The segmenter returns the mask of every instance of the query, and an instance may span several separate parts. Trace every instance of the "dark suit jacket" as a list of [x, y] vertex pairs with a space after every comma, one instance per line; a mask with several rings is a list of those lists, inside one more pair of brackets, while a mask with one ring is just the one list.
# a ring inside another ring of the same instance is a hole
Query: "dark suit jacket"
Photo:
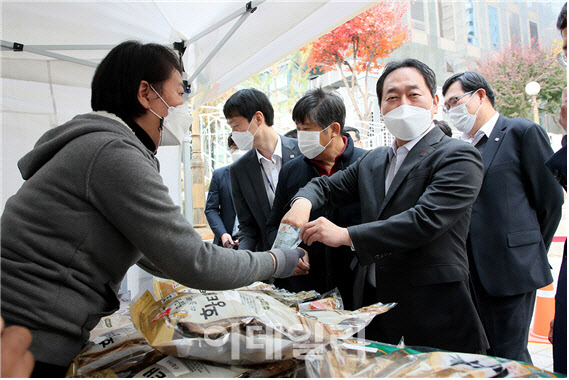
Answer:
[[411, 149], [394, 178], [386, 195], [385, 180], [388, 168], [388, 148], [378, 148], [371, 151], [345, 170], [330, 177], [322, 177], [313, 180], [296, 194], [310, 200], [314, 208], [318, 209], [328, 204], [337, 207], [350, 201], [360, 200], [363, 224], [347, 227], [359, 261], [363, 266], [376, 262], [376, 298], [382, 302], [399, 302], [396, 307], [376, 319], [386, 341], [397, 344], [402, 335], [407, 345], [421, 345], [466, 352], [484, 351], [487, 346], [485, 335], [469, 291], [466, 241], [471, 209], [481, 187], [483, 166], [479, 152], [468, 144], [448, 137], [439, 128], [433, 128]]
[[[344, 307], [348, 310], [352, 310], [352, 299], [353, 276], [349, 266], [354, 256], [349, 247], [332, 248], [317, 242], [310, 246], [300, 245], [308, 251], [311, 269], [308, 275], [298, 276], [282, 279], [276, 279], [274, 283], [277, 287], [296, 292], [304, 290], [315, 290], [322, 293], [337, 287], [340, 291], [344, 302]], [[315, 164], [302, 155], [284, 165], [279, 175], [279, 182], [270, 216], [267, 225], [268, 240], [271, 246], [275, 239], [280, 222], [285, 213], [290, 209], [289, 203], [295, 194], [312, 179], [320, 176]], [[311, 213], [310, 220], [315, 220], [322, 215], [334, 223], [342, 227], [347, 227], [361, 222], [360, 202], [354, 201], [336, 209], [329, 208], [315, 211]], [[345, 134], [347, 145], [344, 151], [338, 158], [338, 169], [343, 170], [358, 160], [367, 151], [354, 147], [350, 134]]]
[[[555, 309], [555, 318], [553, 334], [553, 351], [554, 369], [556, 372], [567, 373], [567, 241], [565, 241], [563, 257], [557, 284], [557, 289], [555, 297], [556, 302]], [[565, 135], [562, 142], [562, 148], [549, 158], [546, 165], [551, 171], [556, 179], [566, 191], [567, 177], [567, 151], [566, 140], [567, 136]]]
[[231, 192], [229, 165], [221, 168], [214, 170], [211, 181], [205, 208], [205, 214], [210, 227], [214, 233], [214, 244], [221, 245], [221, 236], [225, 233], [229, 233], [231, 236], [234, 226], [236, 213], [234, 207]]
[[484, 165], [484, 181], [479, 195], [473, 207], [470, 229], [470, 242], [472, 259], [481, 283], [487, 293], [493, 296], [510, 296], [529, 292], [549, 284], [553, 281], [547, 256], [547, 252], [561, 217], [561, 206], [563, 202], [563, 191], [543, 163], [553, 154], [547, 134], [540, 126], [525, 119], [509, 119], [500, 115], [492, 132], [482, 150]]
[[[265, 229], [267, 220], [269, 216], [271, 208], [266, 192], [261, 170], [257, 156], [256, 149], [252, 149], [244, 155], [230, 167], [230, 174], [233, 199], [239, 222], [239, 248], [256, 251], [264, 251], [270, 249], [270, 245], [267, 240]], [[300, 154], [297, 140], [281, 136], [280, 135], [282, 147], [282, 161], [283, 166], [290, 160]]]

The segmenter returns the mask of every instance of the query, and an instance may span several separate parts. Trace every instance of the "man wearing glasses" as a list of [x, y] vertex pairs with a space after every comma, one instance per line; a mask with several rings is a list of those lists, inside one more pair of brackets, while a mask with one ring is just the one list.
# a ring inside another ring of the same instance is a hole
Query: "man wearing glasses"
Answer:
[[481, 153], [484, 163], [484, 175], [482, 187], [473, 207], [467, 247], [471, 274], [484, 326], [491, 347], [487, 354], [532, 363], [527, 347], [529, 330], [536, 297], [536, 290], [553, 282], [547, 256], [547, 252], [561, 217], [562, 190], [543, 164], [553, 152], [546, 132], [540, 126], [525, 119], [508, 119], [494, 110], [494, 93], [491, 87], [481, 75], [473, 72], [454, 74], [443, 84], [444, 108], [455, 127], [463, 133], [460, 139], [475, 146]]

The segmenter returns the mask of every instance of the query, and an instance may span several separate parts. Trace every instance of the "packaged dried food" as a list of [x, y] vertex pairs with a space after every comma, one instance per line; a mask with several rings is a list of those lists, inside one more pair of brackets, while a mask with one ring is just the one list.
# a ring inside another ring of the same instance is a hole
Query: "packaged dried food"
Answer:
[[141, 334], [136, 330], [131, 321], [129, 326], [121, 327], [104, 333], [90, 340], [80, 353], [76, 357], [71, 364], [66, 377], [130, 377], [141, 369], [150, 365], [165, 356], [152, 348]]
[[324, 343], [337, 338], [347, 338], [361, 330], [377, 315], [387, 311], [395, 305], [376, 304], [354, 311], [332, 310], [313, 310], [299, 313], [262, 291], [248, 290], [229, 290], [194, 294], [190, 293], [172, 293], [157, 302], [150, 292], [146, 292], [131, 306], [131, 315], [134, 324], [153, 347], [165, 354], [176, 357], [204, 360], [227, 364], [251, 364], [290, 359], [302, 355], [316, 344]]
[[396, 346], [368, 341], [348, 340], [340, 340], [312, 349], [306, 356], [306, 373], [308, 377], [378, 377], [382, 378], [397, 377], [430, 378], [461, 377], [476, 377], [480, 378], [503, 377], [558, 377], [551, 373], [523, 363], [511, 360], [482, 355], [464, 353], [450, 352], [423, 347], [412, 347], [400, 348]]
[[300, 303], [298, 306], [298, 310], [302, 312], [312, 310], [343, 310], [344, 308], [343, 301], [339, 291], [336, 287], [334, 289], [321, 295], [318, 299], [311, 301]]
[[288, 360], [257, 365], [241, 366], [234, 366], [212, 363], [211, 362], [167, 356], [153, 365], [145, 368], [133, 376], [136, 378], [258, 378], [281, 377], [289, 377], [295, 373], [298, 368], [302, 365], [299, 361], [293, 360]]

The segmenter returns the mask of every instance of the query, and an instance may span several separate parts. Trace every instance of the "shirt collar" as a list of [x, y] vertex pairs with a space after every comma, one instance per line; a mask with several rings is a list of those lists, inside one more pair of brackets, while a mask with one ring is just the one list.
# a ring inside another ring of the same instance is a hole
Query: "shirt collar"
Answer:
[[435, 125], [433, 121], [431, 123], [427, 129], [419, 136], [412, 140], [411, 140], [402, 146], [398, 148], [397, 146], [396, 139], [394, 139], [388, 151], [390, 160], [397, 150], [404, 148], [409, 152], [425, 135], [433, 129]]
[[[273, 162], [276, 162], [275, 158], [278, 157], [282, 160], [282, 147], [280, 135], [277, 134], [277, 143], [274, 151], [271, 158]], [[262, 160], [265, 159], [263, 160], [269, 161], [256, 149], [255, 149], [258, 161], [262, 164]]]
[[495, 114], [476, 132], [473, 138], [472, 139], [468, 133], [463, 133], [460, 137], [461, 140], [469, 142], [472, 142], [478, 139], [480, 135], [484, 134], [488, 138], [489, 138], [496, 124], [499, 117], [499, 113], [495, 111]]

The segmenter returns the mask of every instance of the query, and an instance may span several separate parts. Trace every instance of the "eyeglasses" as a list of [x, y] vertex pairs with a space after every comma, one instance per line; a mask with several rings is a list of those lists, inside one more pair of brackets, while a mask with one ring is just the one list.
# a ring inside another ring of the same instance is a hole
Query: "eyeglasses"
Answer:
[[443, 110], [446, 113], [448, 113], [452, 107], [453, 109], [457, 104], [458, 101], [463, 97], [467, 95], [472, 94], [477, 91], [474, 90], [463, 94], [459, 96], [452, 97], [447, 104], [444, 105]]
[[563, 67], [567, 67], [567, 54], [564, 50], [557, 55], [557, 60], [559, 64]]

